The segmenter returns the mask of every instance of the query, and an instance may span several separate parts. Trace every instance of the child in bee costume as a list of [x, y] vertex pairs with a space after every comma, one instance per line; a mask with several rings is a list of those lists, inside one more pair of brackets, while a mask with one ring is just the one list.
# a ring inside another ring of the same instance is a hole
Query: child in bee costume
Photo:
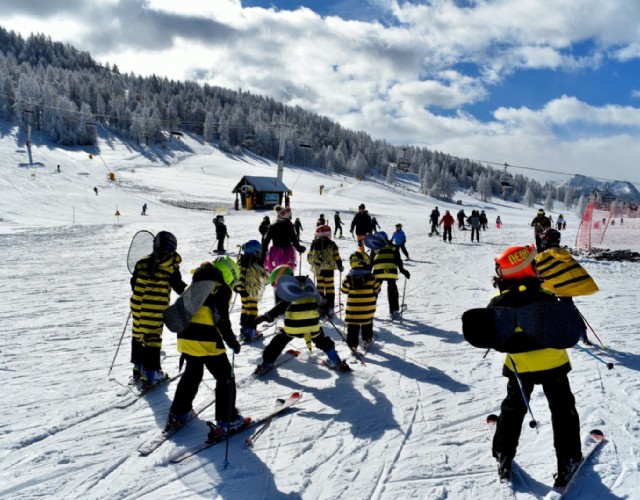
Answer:
[[[547, 228], [540, 235], [542, 250], [535, 258], [538, 274], [543, 281], [541, 285], [543, 289], [551, 291], [557, 296], [573, 304], [573, 297], [590, 295], [600, 290], [595, 282], [585, 269], [573, 258], [569, 249], [565, 247], [560, 247], [561, 232], [553, 228]], [[588, 346], [590, 343], [585, 330], [582, 340]]]
[[240, 341], [250, 342], [258, 339], [263, 336], [256, 331], [256, 318], [258, 315], [258, 304], [264, 292], [266, 285], [269, 281], [269, 274], [263, 266], [261, 262], [262, 245], [256, 240], [250, 240], [241, 246], [241, 254], [238, 260], [238, 264], [240, 271], [240, 277], [236, 285], [235, 290], [240, 296], [242, 306], [240, 320]]
[[399, 248], [392, 244], [385, 232], [380, 231], [372, 235], [365, 236], [365, 246], [371, 249], [372, 267], [373, 276], [379, 281], [387, 283], [387, 295], [388, 299], [390, 316], [391, 320], [395, 320], [400, 319], [400, 315], [399, 294], [397, 285], [398, 275], [399, 271], [409, 280], [410, 274], [408, 270], [404, 269], [400, 253]]
[[335, 270], [343, 271], [343, 266], [338, 247], [335, 242], [331, 240], [332, 229], [327, 225], [321, 225], [316, 228], [315, 237], [311, 245], [307, 258], [316, 279], [316, 286], [319, 291], [321, 296], [325, 298], [327, 311], [330, 316], [333, 316], [333, 312], [335, 305], [335, 287], [334, 278]]
[[273, 308], [256, 319], [257, 324], [274, 321], [276, 317], [284, 315], [284, 324], [272, 340], [265, 348], [263, 354], [263, 361], [255, 370], [254, 375], [259, 376], [272, 369], [278, 357], [293, 338], [303, 338], [311, 352], [313, 344], [327, 355], [326, 365], [335, 370], [347, 372], [352, 370], [346, 362], [339, 357], [332, 339], [325, 335], [320, 324], [320, 304], [325, 302], [311, 280], [306, 276], [291, 276], [283, 273], [277, 280], [276, 291], [276, 304]]
[[360, 335], [366, 349], [373, 339], [373, 320], [376, 308], [377, 296], [380, 290], [380, 283], [373, 276], [370, 270], [370, 260], [368, 255], [361, 251], [357, 251], [349, 257], [351, 270], [343, 280], [341, 286], [341, 291], [347, 295], [345, 323], [347, 327], [347, 345], [354, 350], [358, 347]]
[[177, 347], [182, 356], [180, 360], [186, 362], [185, 371], [176, 389], [165, 430], [170, 431], [180, 427], [192, 417], [192, 404], [202, 380], [205, 366], [216, 380], [216, 427], [221, 433], [244, 424], [244, 419], [236, 408], [236, 388], [231, 365], [227, 357], [225, 344], [238, 354], [241, 348], [232, 330], [229, 314], [229, 307], [233, 290], [241, 272], [231, 257], [218, 257], [213, 263], [205, 262], [194, 272], [192, 286], [199, 282], [208, 282], [210, 292], [190, 320], [189, 325], [183, 330], [177, 332]]
[[133, 320], [131, 361], [133, 365], [133, 381], [142, 383], [143, 388], [155, 385], [165, 380], [167, 376], [161, 369], [160, 357], [164, 322], [162, 313], [169, 306], [171, 290], [182, 293], [187, 286], [182, 279], [179, 267], [182, 260], [177, 251], [177, 238], [169, 231], [160, 231], [153, 240], [153, 252], [136, 263], [130, 282], [132, 292], [130, 307]]

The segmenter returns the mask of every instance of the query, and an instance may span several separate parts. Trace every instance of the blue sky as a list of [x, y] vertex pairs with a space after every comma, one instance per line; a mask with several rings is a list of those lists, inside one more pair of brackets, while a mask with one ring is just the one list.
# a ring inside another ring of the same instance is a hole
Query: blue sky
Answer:
[[118, 0], [20, 1], [0, 0], [0, 25], [26, 35], [37, 31], [90, 52], [97, 61], [115, 63], [123, 71], [191, 80], [266, 95], [294, 106], [299, 106], [391, 143], [423, 146], [460, 157], [604, 178], [639, 181], [640, 141], [640, 43], [640, 3], [627, 0], [347, 0], [312, 1], [218, 0]]

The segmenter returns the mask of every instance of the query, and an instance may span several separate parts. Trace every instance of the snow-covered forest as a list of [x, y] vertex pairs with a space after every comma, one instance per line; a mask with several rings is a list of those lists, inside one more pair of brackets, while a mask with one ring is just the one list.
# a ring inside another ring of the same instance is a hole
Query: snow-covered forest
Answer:
[[317, 168], [329, 173], [345, 174], [353, 177], [388, 176], [389, 169], [411, 172], [419, 176], [420, 193], [451, 199], [457, 191], [476, 193], [484, 202], [496, 198], [525, 203], [529, 206], [544, 203], [550, 210], [554, 201], [583, 207], [589, 191], [532, 179], [507, 166], [480, 162], [421, 147], [391, 145], [383, 139], [374, 139], [365, 133], [346, 129], [329, 119], [296, 107], [285, 106], [273, 99], [195, 82], [181, 82], [155, 76], [146, 78], [120, 73], [116, 65], [99, 65], [87, 54], [42, 35], [33, 35], [26, 39], [0, 27], [0, 118], [17, 121], [24, 129], [38, 130], [59, 145], [96, 145], [98, 126], [143, 145], [161, 144], [170, 134], [194, 133], [224, 151], [237, 154], [245, 151], [273, 160], [278, 158], [280, 135], [284, 134], [286, 163], [305, 168]]

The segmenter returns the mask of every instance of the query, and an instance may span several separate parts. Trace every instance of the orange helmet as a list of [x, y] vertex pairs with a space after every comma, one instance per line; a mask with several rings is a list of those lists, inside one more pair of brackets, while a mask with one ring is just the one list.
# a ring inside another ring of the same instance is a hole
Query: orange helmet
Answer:
[[500, 254], [495, 257], [496, 271], [497, 275], [504, 279], [521, 279], [529, 277], [538, 277], [535, 267], [535, 257], [537, 253], [534, 244], [520, 245], [509, 247]]

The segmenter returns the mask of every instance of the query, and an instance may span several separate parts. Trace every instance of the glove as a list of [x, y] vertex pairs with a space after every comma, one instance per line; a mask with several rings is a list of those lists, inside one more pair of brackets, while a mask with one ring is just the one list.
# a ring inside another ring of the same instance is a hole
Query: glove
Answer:
[[302, 246], [300, 248], [300, 253], [302, 253], [306, 252], [306, 247]]
[[229, 345], [229, 346], [233, 351], [235, 354], [239, 354], [241, 350], [241, 346], [239, 342], [236, 339], [234, 342]]
[[410, 274], [408, 270], [404, 269], [401, 271], [404, 276], [408, 279], [410, 279]]
[[256, 317], [256, 325], [266, 322], [270, 322], [272, 321], [270, 317], [265, 313]]
[[344, 270], [344, 268], [345, 267], [342, 266], [338, 267], [338, 271], [341, 272], [345, 271]]

